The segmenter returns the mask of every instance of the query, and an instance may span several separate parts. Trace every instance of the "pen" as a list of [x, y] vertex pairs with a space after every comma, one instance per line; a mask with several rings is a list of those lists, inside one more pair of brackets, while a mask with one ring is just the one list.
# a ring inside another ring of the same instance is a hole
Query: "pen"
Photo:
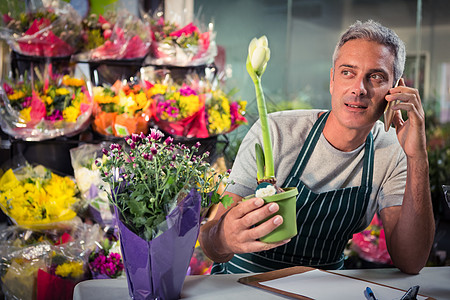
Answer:
[[420, 286], [416, 285], [409, 288], [407, 292], [404, 294], [400, 300], [415, 300], [417, 296]]
[[368, 286], [364, 292], [366, 299], [371, 300], [377, 300], [377, 298], [376, 298], [374, 293], [371, 289], [370, 287], [369, 288]]

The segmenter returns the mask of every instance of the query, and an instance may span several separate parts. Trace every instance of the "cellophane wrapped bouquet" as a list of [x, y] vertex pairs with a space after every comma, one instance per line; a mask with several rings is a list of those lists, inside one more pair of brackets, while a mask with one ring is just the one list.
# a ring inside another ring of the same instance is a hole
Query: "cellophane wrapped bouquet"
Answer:
[[212, 204], [221, 202], [226, 206], [230, 204], [230, 197], [226, 196], [222, 197], [217, 191], [228, 174], [217, 174], [205, 160], [209, 153], [196, 156], [199, 144], [189, 148], [181, 144], [174, 144], [171, 137], [166, 138], [159, 130], [151, 129], [149, 135], [135, 134], [125, 138], [127, 146], [126, 148], [118, 144], [111, 144], [109, 149], [104, 149], [105, 160], [97, 161], [103, 180], [109, 184], [110, 200], [115, 206], [117, 212], [121, 246], [130, 295], [134, 299], [178, 299], [198, 235], [201, 219], [201, 208], [207, 209]]
[[207, 80], [195, 77], [188, 77], [184, 83], [180, 85], [169, 81], [153, 84], [149, 89], [149, 96], [156, 101], [156, 113], [154, 123], [162, 130], [172, 135], [190, 138], [206, 138], [231, 132], [239, 126], [248, 122], [245, 117], [246, 101], [238, 100], [234, 100], [235, 90], [227, 93], [219, 86]]
[[375, 214], [374, 218], [366, 229], [360, 233], [354, 234], [352, 239], [350, 243], [351, 250], [355, 251], [358, 256], [363, 259], [369, 262], [381, 264], [392, 264], [392, 261], [388, 252], [386, 242], [385, 234], [383, 226], [381, 221], [377, 214]]
[[207, 26], [202, 24], [196, 25], [192, 22], [184, 26], [172, 21], [165, 19], [161, 12], [157, 11], [152, 16], [147, 15], [148, 21], [151, 25], [152, 43], [150, 49], [150, 55], [146, 60], [149, 64], [156, 65], [161, 65], [180, 66], [184, 67], [205, 65], [213, 62], [214, 58], [217, 54], [217, 46], [215, 42], [215, 34], [212, 23]]
[[76, 78], [70, 75], [53, 74], [51, 65], [47, 66], [43, 75], [37, 68], [30, 76], [21, 76], [17, 79], [3, 81], [0, 88], [0, 124], [4, 132], [16, 138], [31, 141], [39, 141], [54, 138], [60, 136], [72, 136], [82, 131], [89, 125], [93, 104], [90, 90], [90, 82], [80, 78]]
[[0, 206], [2, 210], [11, 220], [15, 224], [20, 226], [33, 228], [50, 226], [54, 223], [69, 221], [76, 217], [78, 206], [80, 200], [77, 186], [75, 182], [71, 177], [59, 175], [41, 165], [33, 166], [27, 164], [15, 170], [9, 168], [0, 179]]
[[103, 15], [92, 14], [83, 19], [83, 36], [84, 46], [81, 53], [77, 54], [76, 58], [83, 61], [110, 60], [119, 60], [141, 58], [145, 57], [149, 52], [151, 41], [151, 35], [149, 25], [125, 9], [116, 10], [109, 10]]
[[49, 57], [58, 57], [69, 56], [76, 52], [81, 46], [81, 37], [82, 31], [81, 18], [77, 12], [69, 3], [59, 0], [40, 0], [33, 1], [26, 6], [27, 1], [6, 0], [6, 5], [9, 11], [3, 15], [3, 24], [0, 31], [1, 38], [7, 41], [11, 48], [18, 53], [28, 56]]
[[39, 225], [35, 227], [10, 226], [0, 231], [0, 254], [2, 258], [0, 265], [0, 271], [2, 290], [7, 299], [40, 300], [51, 300], [72, 299], [74, 286], [80, 281], [91, 278], [88, 266], [88, 256], [95, 247], [95, 243], [103, 238], [103, 234], [98, 225], [86, 225], [78, 217], [69, 221], [52, 223], [52, 226], [43, 227]]
[[83, 201], [83, 206], [82, 208], [86, 216], [99, 225], [107, 230], [115, 227], [115, 219], [111, 205], [108, 199], [108, 194], [100, 187], [108, 185], [101, 179], [100, 171], [95, 163], [97, 159], [102, 159], [102, 149], [107, 146], [105, 141], [99, 144], [84, 144], [70, 150], [71, 161], [74, 172], [74, 176]]
[[97, 243], [96, 249], [89, 254], [89, 268], [91, 272], [93, 279], [102, 279], [117, 278], [123, 275], [124, 266], [121, 254], [119, 241], [117, 239], [115, 235], [109, 235], [101, 241]]
[[148, 133], [149, 122], [154, 113], [155, 105], [155, 101], [148, 96], [148, 89], [149, 83], [144, 81], [136, 80], [123, 81], [117, 80], [112, 86], [105, 84], [102, 86], [94, 87], [94, 110], [93, 114], [94, 120], [92, 124], [95, 131], [106, 136], [111, 136], [124, 137], [136, 133]]

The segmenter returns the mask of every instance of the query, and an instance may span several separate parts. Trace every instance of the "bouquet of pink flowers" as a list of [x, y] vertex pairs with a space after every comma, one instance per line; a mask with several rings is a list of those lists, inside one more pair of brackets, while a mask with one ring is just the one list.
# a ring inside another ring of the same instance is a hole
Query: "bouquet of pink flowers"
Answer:
[[212, 23], [207, 30], [202, 30], [192, 22], [182, 27], [175, 23], [164, 19], [164, 17], [155, 17], [150, 18], [152, 38], [151, 51], [151, 56], [147, 60], [149, 64], [158, 65], [187, 66], [197, 66], [211, 63], [217, 54], [217, 47], [215, 41], [215, 34], [212, 29]]
[[101, 279], [116, 278], [122, 275], [124, 268], [122, 258], [120, 252], [120, 243], [116, 240], [112, 240], [105, 238], [102, 242], [97, 244], [96, 250], [92, 251], [89, 257], [89, 268], [91, 272], [94, 279]]
[[376, 213], [369, 226], [363, 231], [359, 233], [353, 235], [350, 245], [352, 250], [358, 254], [360, 258], [370, 262], [385, 264], [392, 264], [392, 261], [388, 252], [386, 244], [385, 233], [383, 228], [382, 223], [377, 214]]
[[[36, 9], [29, 11], [25, 11], [25, 7], [17, 7], [18, 1], [8, 1], [8, 6], [11, 10], [7, 13], [3, 15], [3, 25], [0, 31], [0, 37], [8, 42], [11, 48], [18, 53], [29, 56], [54, 57], [70, 56], [80, 48], [81, 33], [82, 29], [81, 24], [81, 18], [75, 9], [69, 4], [63, 1], [36, 1], [35, 5]], [[26, 1], [20, 3], [24, 5]]]
[[149, 90], [149, 96], [156, 100], [156, 109], [155, 124], [162, 130], [173, 135], [190, 138], [205, 138], [231, 132], [239, 126], [247, 122], [245, 116], [246, 101], [232, 99], [234, 92], [226, 93], [220, 88], [213, 88], [211, 82], [203, 79], [191, 79], [180, 85], [170, 83], [166, 84], [160, 83], [155, 83]]
[[3, 131], [14, 137], [31, 141], [38, 141], [65, 135], [73, 135], [81, 131], [89, 125], [92, 108], [91, 94], [88, 90], [89, 83], [83, 79], [64, 75], [52, 74], [51, 64], [43, 77], [37, 69], [31, 78], [25, 78], [14, 81], [6, 81], [1, 84], [2, 96], [0, 100], [0, 109], [1, 117], [0, 121]]
[[83, 40], [85, 46], [80, 54], [75, 57], [79, 60], [116, 60], [142, 58], [146, 56], [149, 50], [151, 42], [151, 37], [149, 27], [141, 19], [125, 10], [118, 12], [107, 11], [104, 15], [100, 15], [92, 14], [83, 20]]

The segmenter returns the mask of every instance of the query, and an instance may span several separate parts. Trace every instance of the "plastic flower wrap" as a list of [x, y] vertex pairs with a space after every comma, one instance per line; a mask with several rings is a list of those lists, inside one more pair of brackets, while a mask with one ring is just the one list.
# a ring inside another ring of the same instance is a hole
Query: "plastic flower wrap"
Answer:
[[15, 171], [11, 169], [7, 170], [0, 179], [0, 205], [2, 210], [15, 224], [31, 228], [47, 227], [56, 222], [67, 221], [72, 219], [77, 215], [73, 207], [80, 200], [77, 196], [78, 190], [74, 181], [69, 176], [60, 176], [41, 166], [32, 167], [28, 165]]
[[0, 108], [1, 116], [0, 123], [4, 132], [16, 138], [31, 141], [39, 141], [65, 135], [69, 136], [77, 134], [86, 128], [89, 124], [92, 111], [92, 100], [88, 88], [90, 84], [83, 79], [72, 77], [68, 75], [59, 75], [51, 73], [51, 66], [49, 70], [43, 77], [37, 69], [32, 78], [21, 78], [16, 81], [4, 81], [1, 86]]
[[91, 272], [94, 279], [101, 279], [116, 278], [121, 276], [123, 272], [124, 268], [120, 250], [120, 246], [119, 242], [115, 239], [105, 238], [101, 243], [97, 243], [96, 250], [92, 251], [89, 257], [89, 268]]
[[94, 221], [102, 226], [114, 226], [114, 218], [109, 200], [106, 192], [99, 187], [107, 185], [100, 177], [100, 172], [95, 163], [95, 159], [102, 159], [102, 154], [101, 150], [107, 145], [104, 142], [99, 144], [85, 144], [70, 150], [71, 161], [74, 172], [74, 176], [82, 198], [86, 204], [89, 215]]
[[81, 23], [81, 18], [75, 9], [69, 4], [63, 1], [51, 1], [47, 0], [37, 1], [33, 1], [35, 10], [25, 11], [25, 2], [18, 6], [19, 1], [9, 0], [7, 4], [10, 11], [3, 15], [3, 25], [0, 32], [2, 39], [5, 39], [13, 50], [21, 54], [29, 56], [52, 57], [56, 57], [69, 56], [78, 50], [81, 45], [80, 40], [82, 28]]
[[151, 45], [151, 55], [147, 58], [146, 62], [153, 65], [189, 66], [196, 66], [208, 64], [213, 62], [214, 58], [217, 54], [217, 47], [215, 41], [215, 32], [214, 34], [211, 22], [208, 29], [200, 29], [205, 26], [197, 26], [191, 22], [183, 27], [176, 23], [165, 20], [163, 16], [160, 16], [156, 13], [150, 20], [152, 37], [153, 41]]
[[392, 261], [388, 252], [386, 244], [385, 233], [383, 228], [382, 223], [377, 214], [376, 213], [369, 226], [363, 231], [359, 233], [353, 235], [350, 245], [352, 250], [354, 251], [363, 259], [370, 262], [385, 264], [392, 264]]
[[151, 42], [151, 36], [149, 26], [138, 17], [125, 10], [121, 10], [117, 12], [108, 11], [103, 15], [92, 14], [82, 21], [84, 30], [83, 38], [85, 45], [81, 53], [76, 55], [78, 60], [117, 60], [139, 58], [145, 57], [149, 51]]
[[0, 253], [2, 260], [0, 264], [1, 268], [2, 290], [8, 299], [72, 299], [73, 288], [77, 282], [89, 278], [87, 256], [94, 248], [96, 240], [100, 240], [103, 234], [97, 225], [86, 225], [77, 218], [70, 222], [56, 223], [52, 228], [31, 230], [16, 226], [10, 226], [0, 231]]
[[240, 125], [246, 123], [245, 115], [246, 101], [233, 101], [231, 97], [233, 93], [227, 94], [220, 88], [211, 89], [212, 83], [205, 80], [188, 80], [181, 85], [156, 83], [148, 90], [151, 97], [156, 100], [156, 113], [155, 124], [162, 130], [173, 135], [189, 138], [205, 138], [222, 134], [228, 133], [235, 129]]
[[126, 136], [135, 133], [139, 133], [143, 132], [145, 135], [148, 131], [148, 124], [155, 108], [155, 101], [148, 96], [147, 90], [145, 81], [143, 83], [128, 81], [122, 81], [118, 80], [111, 86], [106, 85], [94, 88], [94, 104], [95, 102], [93, 127], [96, 132], [108, 136]]

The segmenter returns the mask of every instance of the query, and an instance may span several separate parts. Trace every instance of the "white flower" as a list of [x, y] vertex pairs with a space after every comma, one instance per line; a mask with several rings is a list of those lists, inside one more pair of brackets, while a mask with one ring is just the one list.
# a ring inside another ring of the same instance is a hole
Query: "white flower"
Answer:
[[268, 47], [268, 41], [266, 36], [263, 36], [258, 39], [255, 38], [250, 42], [248, 52], [248, 58], [251, 63], [251, 67], [252, 67], [257, 76], [261, 76], [264, 72], [268, 62], [270, 58], [270, 50]]
[[74, 176], [75, 176], [78, 187], [82, 193], [84, 193], [89, 190], [92, 184], [97, 185], [100, 181], [100, 175], [98, 170], [90, 170], [84, 167], [80, 167], [82, 168], [75, 169], [74, 172]]
[[255, 196], [258, 198], [262, 198], [274, 195], [276, 194], [276, 190], [274, 186], [272, 185], [267, 185], [266, 187], [257, 189], [255, 193]]

